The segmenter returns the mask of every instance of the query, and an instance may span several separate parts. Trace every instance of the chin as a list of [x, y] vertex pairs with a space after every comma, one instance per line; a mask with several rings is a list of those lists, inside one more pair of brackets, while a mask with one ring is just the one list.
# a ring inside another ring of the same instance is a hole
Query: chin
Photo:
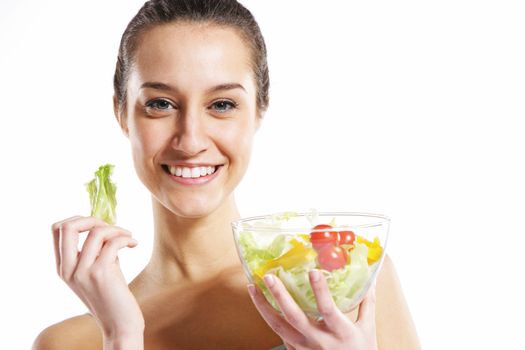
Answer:
[[185, 218], [191, 218], [195, 219], [205, 217], [211, 214], [217, 210], [224, 201], [212, 200], [207, 196], [206, 198], [189, 198], [182, 200], [175, 201], [171, 202], [169, 206], [166, 206], [171, 212], [177, 216]]
[[214, 211], [207, 208], [201, 208], [203, 207], [195, 208], [189, 208], [186, 207], [182, 208], [174, 208], [174, 210], [171, 210], [172, 213], [179, 217], [191, 219], [196, 219], [205, 217], [212, 213]]

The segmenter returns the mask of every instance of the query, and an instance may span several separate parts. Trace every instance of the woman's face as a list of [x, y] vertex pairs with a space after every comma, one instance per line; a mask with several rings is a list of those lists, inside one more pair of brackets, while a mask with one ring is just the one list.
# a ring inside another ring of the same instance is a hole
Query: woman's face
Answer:
[[179, 23], [154, 27], [141, 37], [135, 57], [135, 63], [129, 77], [127, 93], [127, 115], [122, 117], [120, 122], [131, 143], [134, 164], [139, 177], [155, 198], [173, 213], [183, 217], [199, 217], [209, 214], [217, 208], [229, 197], [244, 175], [250, 159], [252, 140], [260, 119], [257, 115], [256, 100], [256, 90], [249, 49], [234, 29], [214, 25]]

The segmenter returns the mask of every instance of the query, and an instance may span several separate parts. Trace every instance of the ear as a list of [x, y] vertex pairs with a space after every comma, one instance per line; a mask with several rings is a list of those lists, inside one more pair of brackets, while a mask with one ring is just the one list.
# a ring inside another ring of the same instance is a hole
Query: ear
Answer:
[[127, 138], [129, 135], [129, 131], [127, 125], [127, 120], [124, 115], [122, 115], [118, 105], [118, 101], [116, 96], [114, 94], [113, 97], [113, 104], [114, 114], [118, 123], [121, 128], [123, 133]]

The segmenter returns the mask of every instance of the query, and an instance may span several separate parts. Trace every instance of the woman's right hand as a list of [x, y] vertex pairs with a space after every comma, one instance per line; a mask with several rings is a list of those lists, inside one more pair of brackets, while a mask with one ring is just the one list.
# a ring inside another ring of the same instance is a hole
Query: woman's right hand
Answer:
[[[52, 225], [57, 271], [59, 275], [84, 303], [95, 318], [102, 331], [104, 339], [104, 349], [143, 349], [144, 319], [138, 303], [130, 290], [120, 269], [117, 253], [122, 248], [127, 247], [131, 248], [137, 246], [137, 241], [132, 238], [130, 232], [117, 226], [110, 226], [98, 218], [75, 216], [56, 223]], [[89, 231], [81, 250], [78, 252], [79, 233]]]

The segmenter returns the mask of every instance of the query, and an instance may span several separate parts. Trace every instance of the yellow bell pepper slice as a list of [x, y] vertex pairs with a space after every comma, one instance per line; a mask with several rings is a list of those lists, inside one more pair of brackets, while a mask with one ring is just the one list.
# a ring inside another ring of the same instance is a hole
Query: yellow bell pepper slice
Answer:
[[298, 236], [302, 238], [305, 242], [310, 242], [310, 235], [308, 234], [298, 234]]
[[270, 260], [253, 272], [257, 277], [262, 278], [267, 271], [273, 268], [281, 266], [285, 269], [289, 269], [296, 266], [299, 266], [315, 259], [317, 255], [313, 249], [309, 248], [302, 243], [296, 240], [295, 238], [290, 241], [293, 247], [280, 257]]
[[383, 249], [380, 244], [379, 238], [375, 237], [373, 242], [370, 241], [360, 236], [356, 237], [358, 243], [365, 244], [368, 248], [368, 257], [367, 255], [368, 264], [370, 265], [378, 261], [382, 255]]

